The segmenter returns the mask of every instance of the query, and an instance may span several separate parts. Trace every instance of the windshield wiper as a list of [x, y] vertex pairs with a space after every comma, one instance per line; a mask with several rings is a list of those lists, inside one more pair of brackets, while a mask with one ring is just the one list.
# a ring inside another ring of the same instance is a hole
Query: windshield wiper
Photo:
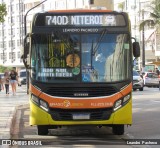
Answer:
[[97, 51], [101, 41], [102, 41], [103, 38], [106, 33], [107, 30], [106, 29], [104, 30], [103, 31], [100, 36], [96, 45], [93, 50], [93, 41], [92, 44], [92, 56], [95, 56], [95, 54]]

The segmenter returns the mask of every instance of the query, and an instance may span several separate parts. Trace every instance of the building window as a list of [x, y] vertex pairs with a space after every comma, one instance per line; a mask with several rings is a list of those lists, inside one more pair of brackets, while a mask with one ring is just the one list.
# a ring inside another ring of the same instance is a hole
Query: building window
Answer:
[[11, 23], [15, 23], [15, 17], [11, 17]]
[[1, 53], [0, 55], [0, 59], [4, 61], [3, 62], [4, 64], [7, 60], [7, 53]]
[[8, 23], [11, 23], [11, 17], [8, 17]]
[[16, 4], [16, 11], [19, 11], [19, 4]]
[[4, 49], [6, 49], [6, 45], [7, 47], [6, 42], [5, 40], [4, 42], [3, 46], [4, 44]]
[[20, 22], [20, 16], [19, 14], [16, 18], [16, 21], [19, 22]]
[[9, 52], [9, 59], [11, 59], [15, 60], [16, 54], [15, 56], [15, 52]]
[[12, 52], [9, 52], [9, 59], [12, 59]]
[[15, 36], [15, 30], [13, 28], [11, 31], [11, 35], [14, 36]]
[[9, 47], [11, 47], [11, 41], [9, 41]]
[[21, 56], [20, 51], [17, 53], [17, 57], [19, 60]]
[[1, 60], [3, 60], [3, 53], [1, 53], [1, 57], [0, 55]]
[[11, 47], [15, 48], [15, 40], [13, 40], [11, 41], [13, 42], [9, 41], [9, 47]]
[[17, 40], [17, 45], [19, 48], [20, 44], [20, 40]]
[[11, 5], [11, 13], [14, 13], [14, 5]]
[[32, 3], [28, 3], [30, 4], [25, 4], [25, 10], [29, 9], [33, 7]]
[[21, 34], [20, 33], [20, 29], [18, 27], [17, 29], [17, 35]]
[[10, 12], [10, 5], [8, 5], [8, 15]]
[[2, 32], [2, 37], [6, 37], [4, 33], [4, 29]]

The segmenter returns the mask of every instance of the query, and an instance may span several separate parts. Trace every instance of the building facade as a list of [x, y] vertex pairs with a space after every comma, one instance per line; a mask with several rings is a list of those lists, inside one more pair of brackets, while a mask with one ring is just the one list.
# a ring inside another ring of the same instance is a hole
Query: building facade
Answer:
[[[137, 69], [141, 69], [144, 68], [145, 70], [145, 66], [146, 66], [150, 63], [156, 63], [156, 61], [160, 59], [160, 41], [159, 43], [160, 37], [160, 33], [158, 34], [152, 33], [154, 32], [154, 28], [146, 26], [144, 27], [144, 31], [140, 31], [139, 28], [140, 22], [149, 18], [149, 12], [152, 10], [149, 10], [149, 7], [152, 1], [153, 0], [115, 0], [114, 2], [115, 10], [122, 11], [127, 11], [131, 20], [132, 36], [135, 37], [140, 44], [141, 46], [141, 56], [137, 62]], [[156, 65], [158, 66], [157, 63]]]
[[93, 7], [105, 7], [108, 9], [113, 9], [113, 0], [47, 0], [42, 4], [32, 10], [30, 9], [44, 1], [40, 0], [0, 0], [0, 3], [5, 3], [7, 8], [7, 15], [5, 18], [5, 22], [0, 24], [0, 65], [2, 65], [8, 67], [24, 67], [21, 57], [22, 53], [21, 52], [23, 48], [23, 40], [25, 35], [24, 22], [24, 17], [26, 14], [26, 25], [27, 27], [26, 32], [30, 32], [30, 25], [33, 15], [37, 12], [45, 11], [50, 10], [75, 9], [77, 9], [84, 8], [89, 9]]
[[19, 0], [2, 0], [1, 3], [5, 3], [6, 5], [7, 11], [7, 15], [5, 18], [5, 22], [0, 24], [0, 64], [6, 66], [14, 66], [14, 67], [23, 65], [22, 61], [20, 57], [20, 51], [23, 40], [23, 18], [23, 3]]

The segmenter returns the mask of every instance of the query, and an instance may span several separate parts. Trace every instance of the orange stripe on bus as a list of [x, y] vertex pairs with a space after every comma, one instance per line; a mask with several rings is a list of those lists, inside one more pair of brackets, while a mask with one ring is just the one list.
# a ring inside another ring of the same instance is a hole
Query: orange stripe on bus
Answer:
[[53, 108], [57, 108], [74, 109], [79, 109], [100, 108], [106, 108], [113, 107], [115, 101], [121, 98], [131, 92], [132, 88], [132, 84], [129, 84], [129, 85], [119, 92], [113, 95], [104, 97], [103, 98], [101, 97], [87, 99], [81, 98], [71, 98], [73, 99], [62, 97], [62, 98], [54, 96], [51, 96], [44, 93], [42, 93], [33, 86], [31, 88], [32, 93], [37, 96], [39, 96], [39, 97], [49, 103], [49, 107]]
[[31, 84], [30, 87], [31, 93], [35, 95], [35, 96], [39, 96], [41, 92], [40, 90], [39, 90]]
[[131, 92], [132, 90], [132, 83], [130, 83], [126, 88], [120, 91], [124, 96]]

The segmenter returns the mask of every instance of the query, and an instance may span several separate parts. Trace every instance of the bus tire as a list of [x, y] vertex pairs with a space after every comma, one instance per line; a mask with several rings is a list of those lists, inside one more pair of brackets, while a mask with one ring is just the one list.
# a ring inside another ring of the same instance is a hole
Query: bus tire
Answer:
[[116, 135], [123, 135], [124, 133], [124, 125], [113, 125], [112, 128], [112, 133]]
[[139, 90], [139, 91], [143, 91], [143, 87], [142, 86]]
[[49, 129], [47, 125], [37, 125], [38, 133], [38, 135], [47, 135], [48, 133], [48, 129]]

